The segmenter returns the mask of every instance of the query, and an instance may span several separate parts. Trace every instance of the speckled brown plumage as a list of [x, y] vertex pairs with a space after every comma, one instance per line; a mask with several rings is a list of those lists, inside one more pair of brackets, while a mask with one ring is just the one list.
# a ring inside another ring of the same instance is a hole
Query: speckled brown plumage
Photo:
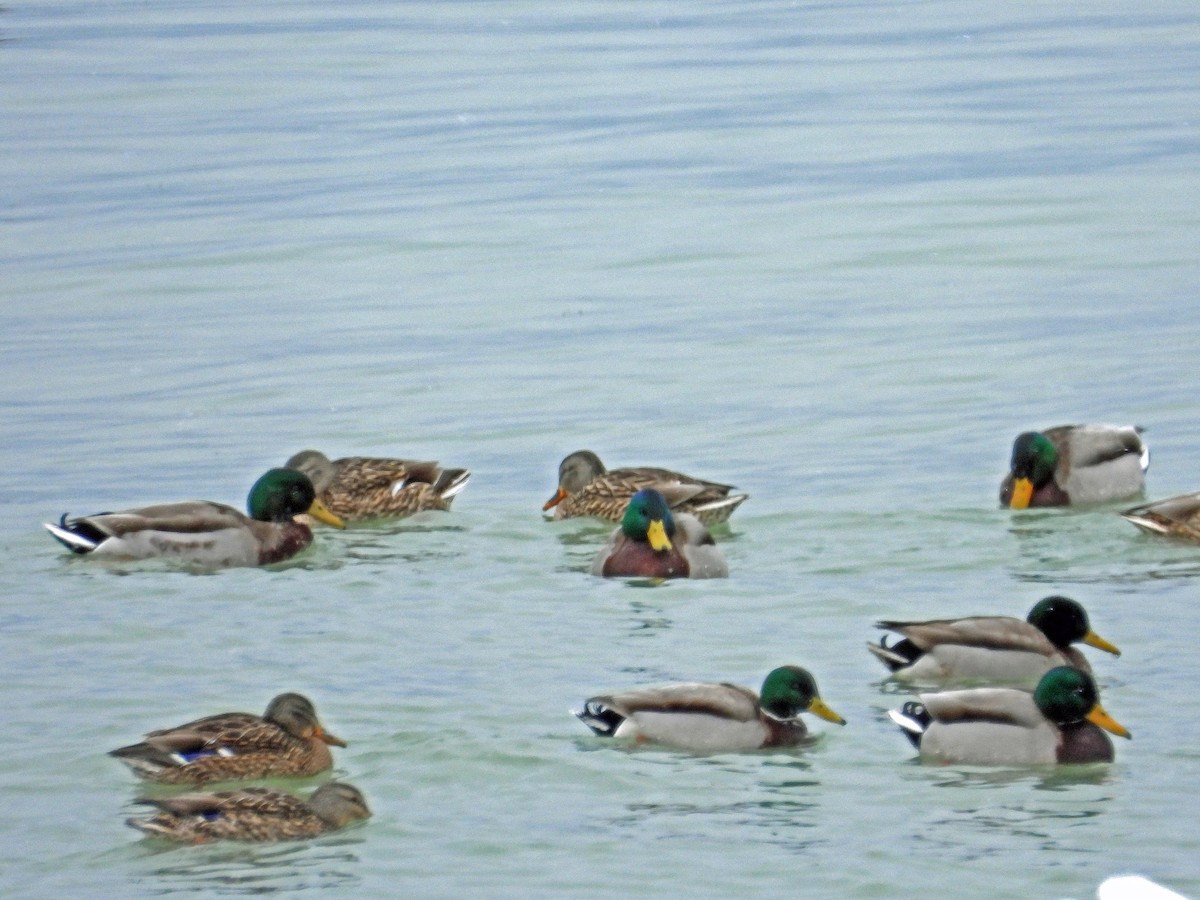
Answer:
[[172, 728], [149, 732], [145, 741], [109, 751], [143, 778], [161, 783], [196, 784], [264, 777], [306, 777], [328, 770], [334, 764], [328, 745], [346, 746], [341, 739], [325, 732], [310, 701], [298, 694], [286, 693], [273, 699], [262, 717], [246, 713], [224, 713], [206, 717]]
[[144, 819], [129, 818], [127, 824], [149, 834], [177, 841], [196, 844], [219, 840], [252, 841], [274, 841], [310, 838], [368, 817], [371, 813], [360, 791], [347, 783], [331, 782], [317, 789], [307, 802], [285, 792], [259, 787], [209, 793], [188, 793], [169, 798], [144, 798], [137, 801], [159, 809], [153, 816]]
[[443, 469], [437, 462], [368, 457], [348, 457], [331, 460], [316, 450], [306, 450], [291, 457], [285, 465], [303, 472], [314, 482], [319, 499], [335, 514], [348, 521], [405, 517], [426, 510], [449, 510], [453, 500], [470, 479], [470, 471], [461, 468]]
[[1121, 512], [1120, 515], [1147, 533], [1169, 537], [1200, 544], [1200, 491], [1176, 496], [1135, 507]]
[[748, 494], [734, 494], [734, 487], [689, 476], [672, 470], [654, 467], [630, 467], [607, 470], [596, 454], [588, 450], [581, 450], [567, 456], [560, 464], [558, 490], [544, 505], [543, 510], [554, 509], [553, 518], [558, 519], [589, 516], [619, 523], [632, 496], [640, 490], [651, 487], [663, 494], [672, 510], [689, 513], [708, 526], [726, 521], [737, 507], [748, 498]]

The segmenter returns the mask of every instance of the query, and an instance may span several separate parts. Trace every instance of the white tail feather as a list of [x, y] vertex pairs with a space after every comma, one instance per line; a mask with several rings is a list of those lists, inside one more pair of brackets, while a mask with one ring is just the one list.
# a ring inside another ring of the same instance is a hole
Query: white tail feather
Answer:
[[42, 524], [56, 539], [74, 552], [89, 552], [95, 549], [98, 545], [94, 542], [59, 526], [48, 523]]

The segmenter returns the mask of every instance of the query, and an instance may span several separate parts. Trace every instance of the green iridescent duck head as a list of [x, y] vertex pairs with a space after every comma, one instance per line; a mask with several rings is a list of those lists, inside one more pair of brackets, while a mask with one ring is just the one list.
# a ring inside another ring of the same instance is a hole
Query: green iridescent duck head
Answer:
[[247, 500], [247, 508], [251, 518], [262, 521], [279, 523], [290, 522], [296, 515], [307, 514], [318, 520], [340, 528], [344, 528], [344, 522], [330, 511], [318, 500], [311, 480], [301, 472], [285, 468], [272, 468], [260, 477], [251, 488]]

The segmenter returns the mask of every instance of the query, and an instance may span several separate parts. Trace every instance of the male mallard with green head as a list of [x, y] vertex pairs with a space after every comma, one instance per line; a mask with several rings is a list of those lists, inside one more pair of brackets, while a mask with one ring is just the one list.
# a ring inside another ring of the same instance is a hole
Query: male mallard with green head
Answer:
[[1109, 716], [1099, 703], [1097, 687], [1089, 674], [1069, 666], [1059, 666], [1043, 675], [1033, 693], [1012, 688], [980, 688], [919, 695], [919, 702], [909, 702], [888, 713], [925, 759], [942, 763], [968, 765], [1042, 765], [1064, 763], [1110, 762], [1115, 758], [1112, 742], [1101, 729], [1129, 739], [1129, 731]]
[[1149, 451], [1140, 438], [1141, 429], [1133, 426], [1089, 425], [1071, 425], [1020, 434], [1014, 441], [1009, 474], [1003, 479], [1000, 490], [1000, 505], [1014, 509], [1034, 507], [1104, 503], [1138, 496], [1144, 490], [1144, 474], [1149, 464]]
[[774, 669], [764, 680], [760, 693], [730, 683], [682, 683], [642, 688], [588, 698], [582, 711], [574, 712], [596, 735], [639, 742], [651, 742], [689, 751], [705, 753], [733, 752], [798, 745], [807, 737], [807, 728], [799, 716], [807, 712], [843, 726], [846, 722], [820, 698], [814, 677], [804, 668], [789, 665]]
[[286, 693], [274, 697], [261, 717], [246, 713], [224, 713], [206, 717], [174, 727], [148, 733], [144, 741], [109, 751], [143, 778], [161, 783], [193, 784], [266, 777], [308, 777], [330, 769], [333, 763], [329, 745], [345, 747], [345, 742], [324, 730], [310, 700], [296, 693]]
[[278, 468], [267, 471], [251, 488], [247, 503], [249, 516], [229, 506], [209, 501], [187, 501], [71, 518], [64, 514], [58, 524], [44, 525], [56, 539], [74, 553], [121, 559], [167, 558], [212, 567], [267, 565], [288, 559], [310, 545], [314, 537], [308, 525], [294, 519], [303, 513], [340, 528], [345, 524], [322, 506], [308, 477], [291, 469]]
[[727, 577], [728, 573], [727, 563], [705, 526], [688, 513], [673, 513], [661, 493], [652, 489], [643, 489], [635, 494], [628, 504], [620, 525], [594, 559], [590, 573], [606, 577], [699, 578]]
[[371, 813], [361, 792], [349, 783], [330, 782], [321, 786], [305, 801], [281, 791], [260, 787], [210, 793], [187, 793], [166, 798], [141, 798], [136, 802], [158, 808], [149, 819], [129, 818], [127, 824], [150, 835], [184, 843], [198, 844], [219, 840], [263, 842], [311, 838], [369, 817]]
[[913, 682], [955, 680], [985, 680], [993, 682], [1027, 682], [1031, 685], [1053, 666], [1070, 665], [1090, 673], [1088, 660], [1072, 644], [1078, 641], [1119, 656], [1119, 650], [1092, 630], [1086, 610], [1075, 600], [1060, 596], [1049, 596], [1034, 605], [1026, 620], [1005, 616], [975, 616], [956, 619], [917, 621], [879, 621], [876, 626], [901, 634], [903, 639], [891, 645], [867, 643], [868, 649], [888, 667], [894, 680]]

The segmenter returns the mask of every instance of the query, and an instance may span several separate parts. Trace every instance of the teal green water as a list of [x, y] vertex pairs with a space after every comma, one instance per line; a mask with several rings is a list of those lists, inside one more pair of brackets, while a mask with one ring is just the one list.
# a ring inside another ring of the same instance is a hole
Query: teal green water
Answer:
[[[1190, 4], [1156, 4], [1144, 11], [957, 3], [798, 5], [347, 3], [14, 5], [0, 12], [4, 304], [0, 305], [4, 599], [0, 607], [0, 695], [7, 751], [0, 756], [0, 869], [10, 897], [315, 892], [370, 896], [798, 896], [874, 898], [940, 892], [959, 897], [1091, 897], [1106, 874], [1135, 870], [1200, 896], [1192, 797], [1200, 788], [1196, 631], [1200, 550], [1144, 538], [1106, 509], [1014, 515], [995, 509], [996, 489], [1017, 431], [1071, 421], [1138, 422], [1151, 446], [1150, 497], [1200, 489], [1196, 401], [1200, 18]], [[1113, 765], [1069, 773], [921, 767], [884, 712], [902, 699], [864, 648], [877, 618], [1024, 612], [1052, 591], [1075, 596], [1124, 655], [1094, 660], [1106, 707], [1134, 732]], [[311, 695], [328, 728], [348, 740], [335, 773], [363, 788], [376, 815], [365, 826], [300, 845], [166, 849], [123, 826], [140, 786], [105, 752], [152, 728], [231, 708], [258, 712], [284, 689]], [[439, 459], [475, 473], [451, 513], [321, 535], [311, 553], [281, 568], [193, 574], [151, 565], [102, 566], [61, 553], [38, 524], [59, 516], [195, 496], [239, 504], [257, 474], [304, 448]], [[738, 485], [752, 496], [718, 536], [733, 570], [729, 580], [646, 587], [589, 578], [586, 567], [606, 528], [540, 519], [562, 455], [589, 446], [611, 464], [662, 464]], [[753, 684], [781, 662], [803, 663], [847, 722], [801, 752], [706, 757], [606, 748], [566, 712], [592, 692], [663, 680], [708, 679]]]

